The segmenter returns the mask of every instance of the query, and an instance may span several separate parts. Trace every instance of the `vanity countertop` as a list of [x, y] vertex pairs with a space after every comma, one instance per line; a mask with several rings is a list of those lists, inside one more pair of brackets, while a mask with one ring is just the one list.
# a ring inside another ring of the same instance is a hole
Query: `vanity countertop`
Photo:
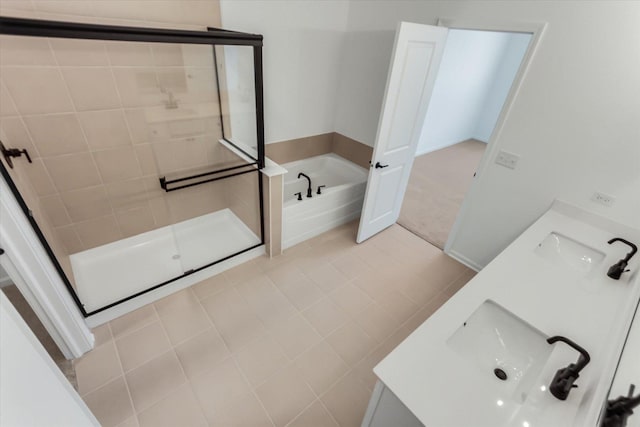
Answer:
[[[629, 262], [630, 272], [623, 274], [620, 280], [609, 279], [606, 274], [609, 267], [626, 255], [630, 248], [621, 244], [606, 244], [613, 237], [622, 237], [640, 244], [640, 231], [587, 212], [562, 202], [555, 202], [552, 207], [403, 342], [375, 367], [374, 371], [383, 384], [427, 427], [464, 426], [595, 426], [607, 395], [622, 347], [640, 295], [640, 253]], [[529, 388], [508, 389], [494, 374], [472, 362], [474, 355], [467, 355], [455, 350], [450, 339], [475, 311], [487, 300], [507, 311], [547, 337], [558, 335], [567, 337], [586, 349], [591, 354], [591, 361], [582, 371], [566, 401], [557, 400], [547, 389], [557, 370], [577, 361], [578, 353], [563, 343], [553, 344], [550, 354]], [[592, 264], [571, 267], [545, 255], [541, 245], [550, 235], [583, 245], [599, 255]]]

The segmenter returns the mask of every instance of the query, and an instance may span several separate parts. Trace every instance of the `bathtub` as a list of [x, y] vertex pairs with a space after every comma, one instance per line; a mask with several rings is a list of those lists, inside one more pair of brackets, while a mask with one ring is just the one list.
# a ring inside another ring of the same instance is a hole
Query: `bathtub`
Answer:
[[[283, 209], [283, 231], [282, 242], [283, 248], [287, 248], [359, 217], [361, 212], [366, 186], [368, 171], [361, 167], [337, 155], [331, 153], [281, 165], [288, 171], [284, 176]], [[310, 177], [312, 185], [312, 198], [306, 198], [308, 184], [305, 178], [296, 178], [301, 171]], [[316, 194], [319, 185], [325, 185], [320, 195]], [[296, 192], [302, 192], [303, 200], [297, 200]]]

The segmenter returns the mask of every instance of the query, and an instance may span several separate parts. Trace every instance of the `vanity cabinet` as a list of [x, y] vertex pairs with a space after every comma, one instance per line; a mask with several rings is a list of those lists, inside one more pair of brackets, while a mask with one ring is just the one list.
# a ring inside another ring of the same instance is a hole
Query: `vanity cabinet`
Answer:
[[398, 427], [425, 427], [411, 412], [382, 382], [378, 381], [375, 387], [362, 423], [362, 427], [387, 427], [391, 426]]

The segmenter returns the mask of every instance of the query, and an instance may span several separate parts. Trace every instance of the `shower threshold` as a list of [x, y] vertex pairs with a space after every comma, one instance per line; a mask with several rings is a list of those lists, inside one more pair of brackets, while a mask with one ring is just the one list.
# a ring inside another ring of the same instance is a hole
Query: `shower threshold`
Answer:
[[228, 208], [218, 211], [77, 253], [70, 255], [76, 291], [87, 312], [92, 312], [157, 285], [180, 276], [191, 270], [199, 268], [261, 243], [261, 239], [254, 233]]

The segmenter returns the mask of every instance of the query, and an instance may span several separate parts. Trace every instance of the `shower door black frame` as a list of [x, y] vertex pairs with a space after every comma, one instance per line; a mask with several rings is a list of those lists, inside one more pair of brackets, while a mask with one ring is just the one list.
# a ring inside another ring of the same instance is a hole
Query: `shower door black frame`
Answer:
[[[211, 45], [213, 52], [220, 116], [222, 123], [222, 109], [215, 47], [228, 45], [253, 47], [255, 100], [257, 135], [257, 158], [238, 147], [232, 142], [223, 137], [225, 141], [254, 161], [241, 165], [252, 169], [227, 175], [217, 179], [222, 179], [253, 172], [257, 174], [260, 221], [260, 243], [247, 248], [200, 267], [186, 271], [181, 275], [92, 311], [87, 312], [28, 206], [4, 165], [0, 160], [0, 173], [6, 182], [76, 305], [85, 318], [113, 307], [234, 257], [259, 247], [265, 244], [264, 208], [262, 175], [260, 170], [264, 168], [264, 116], [262, 52], [263, 35], [253, 34], [208, 27], [207, 31], [178, 30], [79, 23], [6, 17], [0, 16], [0, 35], [62, 38], [156, 43], [173, 43]], [[203, 184], [211, 180], [196, 183], [191, 185]], [[213, 175], [224, 171], [212, 171]], [[177, 190], [184, 187], [172, 189]]]

